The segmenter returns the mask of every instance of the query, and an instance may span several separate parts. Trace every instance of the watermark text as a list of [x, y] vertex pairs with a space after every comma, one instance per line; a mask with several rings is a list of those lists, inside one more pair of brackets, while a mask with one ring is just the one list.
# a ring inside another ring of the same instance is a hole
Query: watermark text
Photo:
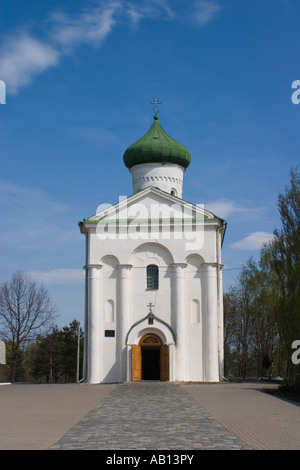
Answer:
[[292, 360], [293, 364], [297, 365], [300, 364], [300, 340], [294, 340], [292, 344], [292, 349], [297, 349], [293, 352], [292, 356]]
[[292, 84], [292, 89], [296, 89], [292, 94], [291, 98], [292, 102], [292, 103], [296, 105], [300, 103], [300, 80], [294, 80]]
[[4, 81], [2, 80], [0, 80], [0, 104], [6, 104], [6, 86]]
[[185, 240], [185, 246], [187, 250], [197, 250], [203, 247], [204, 241], [204, 220], [208, 218], [214, 219], [214, 215], [204, 211], [204, 204], [164, 204], [154, 201], [146, 203], [142, 202], [129, 205], [125, 196], [120, 196], [118, 205], [102, 204], [97, 207], [97, 213], [100, 217], [97, 221], [96, 231], [97, 237], [101, 240], [124, 240], [128, 239], [135, 240]]

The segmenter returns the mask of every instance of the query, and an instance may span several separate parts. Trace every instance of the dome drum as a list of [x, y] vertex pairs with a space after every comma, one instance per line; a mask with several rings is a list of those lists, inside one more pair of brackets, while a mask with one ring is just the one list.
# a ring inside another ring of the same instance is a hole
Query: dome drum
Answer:
[[172, 195], [182, 198], [183, 175], [186, 170], [180, 166], [169, 164], [146, 163], [142, 164], [136, 165], [130, 169], [132, 176], [132, 181], [134, 193], [143, 190], [150, 186], [156, 187]]

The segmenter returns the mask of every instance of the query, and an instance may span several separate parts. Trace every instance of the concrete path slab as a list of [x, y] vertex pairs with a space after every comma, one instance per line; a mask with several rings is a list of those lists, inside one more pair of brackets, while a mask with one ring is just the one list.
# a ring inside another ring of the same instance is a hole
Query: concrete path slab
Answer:
[[259, 383], [223, 384], [175, 384], [156, 382], [141, 383], [88, 385], [84, 384], [52, 385], [0, 385], [0, 450], [85, 449], [177, 449], [231, 449], [300, 450], [300, 406], [263, 393], [263, 389], [269, 385]]
[[264, 392], [263, 390], [278, 387], [274, 385], [265, 383], [243, 383], [237, 384], [226, 383], [222, 384], [187, 385], [181, 386], [189, 394], [228, 430], [254, 449], [259, 450], [300, 450], [300, 405], [279, 398]]
[[114, 389], [116, 385], [81, 385], [77, 384], [47, 385], [20, 385], [13, 384], [9, 385], [0, 385], [0, 450], [46, 450], [53, 444], [90, 411]]

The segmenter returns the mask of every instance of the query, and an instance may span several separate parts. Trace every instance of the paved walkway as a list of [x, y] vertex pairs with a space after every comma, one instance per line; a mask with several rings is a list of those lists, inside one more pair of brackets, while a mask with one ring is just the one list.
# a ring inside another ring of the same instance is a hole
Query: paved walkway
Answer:
[[237, 436], [255, 450], [300, 450], [300, 405], [279, 398], [264, 392], [264, 389], [274, 388], [278, 386], [265, 383], [243, 383], [237, 384], [229, 383], [217, 385], [183, 385], [183, 389], [189, 394], [229, 431]]
[[133, 450], [146, 449], [154, 450], [247, 449], [300, 450], [300, 407], [291, 403], [262, 392], [266, 384], [205, 384], [189, 385], [154, 382], [142, 382], [117, 385], [112, 384], [94, 385], [0, 385], [0, 450], [9, 449], [78, 449]]
[[214, 419], [187, 393], [179, 385], [169, 384], [143, 384], [120, 385], [101, 403], [73, 428], [52, 448], [65, 450], [74, 449], [98, 449], [107, 450], [111, 449], [136, 450], [185, 450], [244, 449], [248, 448]]

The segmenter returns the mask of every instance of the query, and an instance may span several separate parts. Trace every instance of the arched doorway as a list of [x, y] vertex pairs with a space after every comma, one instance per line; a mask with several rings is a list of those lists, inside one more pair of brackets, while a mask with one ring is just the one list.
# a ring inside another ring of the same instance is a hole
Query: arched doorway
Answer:
[[159, 336], [153, 333], [148, 333], [143, 336], [139, 342], [139, 345], [132, 345], [132, 381], [147, 380], [160, 380], [165, 381], [169, 380], [169, 349], [168, 345], [163, 345]]
[[153, 334], [147, 334], [142, 337], [140, 341], [141, 349], [141, 368], [142, 380], [160, 380], [160, 360], [161, 340], [157, 335]]

